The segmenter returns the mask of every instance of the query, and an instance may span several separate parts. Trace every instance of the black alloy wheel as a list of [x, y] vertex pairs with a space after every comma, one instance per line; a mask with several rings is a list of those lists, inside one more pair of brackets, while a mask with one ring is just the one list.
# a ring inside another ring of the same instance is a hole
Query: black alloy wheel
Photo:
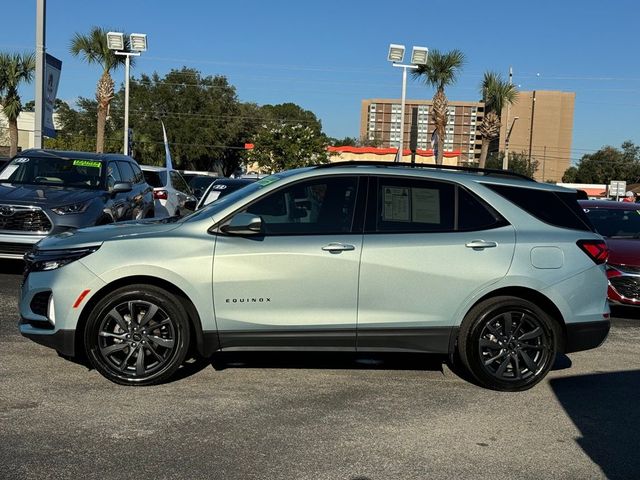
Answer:
[[89, 359], [95, 368], [107, 378], [117, 383], [128, 385], [148, 385], [160, 383], [169, 378], [180, 366], [183, 362], [189, 346], [189, 331], [188, 320], [180, 303], [172, 294], [156, 287], [139, 285], [135, 285], [117, 290], [97, 304], [90, 315], [85, 332], [85, 343]]
[[532, 387], [544, 378], [554, 363], [559, 335], [556, 322], [537, 306], [526, 300], [514, 297], [496, 297], [482, 302], [471, 310], [463, 323], [459, 338], [459, 352], [464, 365], [482, 386], [499, 391], [521, 391]]

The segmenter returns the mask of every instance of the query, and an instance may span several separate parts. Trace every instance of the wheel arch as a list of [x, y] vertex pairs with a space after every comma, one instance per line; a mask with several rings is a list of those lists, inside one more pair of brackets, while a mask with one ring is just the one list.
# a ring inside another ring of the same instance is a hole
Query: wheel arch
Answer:
[[[491, 298], [501, 296], [511, 296], [525, 299], [541, 307], [558, 325], [562, 333], [561, 337], [559, 340], [558, 351], [565, 352], [567, 333], [566, 326], [564, 318], [561, 312], [555, 304], [548, 297], [536, 290], [526, 287], [512, 286], [498, 289], [488, 293], [479, 299], [467, 309], [463, 317], [464, 318], [475, 306], [484, 301]], [[457, 347], [458, 340], [459, 328], [456, 328], [450, 342], [450, 355], [454, 355]]]
[[82, 309], [75, 332], [75, 355], [84, 355], [84, 346], [83, 342], [84, 332], [89, 315], [98, 302], [106, 295], [124, 286], [138, 284], [152, 285], [163, 289], [176, 296], [187, 313], [193, 341], [195, 340], [194, 346], [199, 354], [205, 358], [210, 356], [218, 349], [219, 345], [217, 332], [213, 335], [209, 333], [204, 334], [200, 316], [195, 306], [188, 296], [176, 285], [164, 279], [152, 276], [138, 275], [120, 278], [104, 286], [93, 295]]

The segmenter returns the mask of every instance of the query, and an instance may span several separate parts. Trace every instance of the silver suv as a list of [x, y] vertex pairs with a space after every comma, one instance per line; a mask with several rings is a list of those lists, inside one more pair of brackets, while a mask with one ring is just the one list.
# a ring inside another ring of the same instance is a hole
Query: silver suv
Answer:
[[576, 203], [576, 192], [495, 171], [366, 162], [347, 162], [287, 171], [257, 181], [184, 218], [159, 221], [142, 221], [83, 229], [45, 238], [27, 258], [27, 271], [20, 304], [22, 334], [67, 356], [86, 354], [94, 367], [108, 379], [125, 385], [148, 385], [166, 381], [180, 366], [190, 350], [207, 357], [220, 350], [307, 350], [369, 352], [427, 352], [459, 359], [478, 384], [495, 390], [516, 391], [532, 387], [548, 373], [557, 353], [595, 348], [603, 342], [610, 328], [605, 269], [606, 247]]

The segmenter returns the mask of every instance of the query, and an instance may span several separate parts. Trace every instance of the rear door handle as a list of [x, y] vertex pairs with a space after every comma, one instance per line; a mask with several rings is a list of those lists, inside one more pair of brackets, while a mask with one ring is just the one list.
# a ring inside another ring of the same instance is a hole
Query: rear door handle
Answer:
[[338, 243], [331, 243], [321, 248], [323, 251], [327, 251], [333, 253], [339, 253], [343, 251], [350, 251], [355, 250], [355, 246], [354, 245]]
[[497, 243], [492, 241], [476, 240], [474, 240], [464, 245], [468, 248], [478, 249], [491, 248], [497, 247]]

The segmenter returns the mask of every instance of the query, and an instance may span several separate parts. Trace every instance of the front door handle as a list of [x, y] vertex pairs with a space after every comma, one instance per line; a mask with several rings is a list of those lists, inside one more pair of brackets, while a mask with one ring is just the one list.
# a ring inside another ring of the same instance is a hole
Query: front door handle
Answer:
[[478, 249], [491, 248], [497, 247], [497, 243], [492, 241], [476, 240], [474, 240], [464, 245], [468, 248]]
[[354, 245], [338, 243], [331, 243], [321, 248], [323, 251], [327, 251], [333, 253], [339, 253], [343, 251], [350, 251], [355, 250], [355, 246]]

